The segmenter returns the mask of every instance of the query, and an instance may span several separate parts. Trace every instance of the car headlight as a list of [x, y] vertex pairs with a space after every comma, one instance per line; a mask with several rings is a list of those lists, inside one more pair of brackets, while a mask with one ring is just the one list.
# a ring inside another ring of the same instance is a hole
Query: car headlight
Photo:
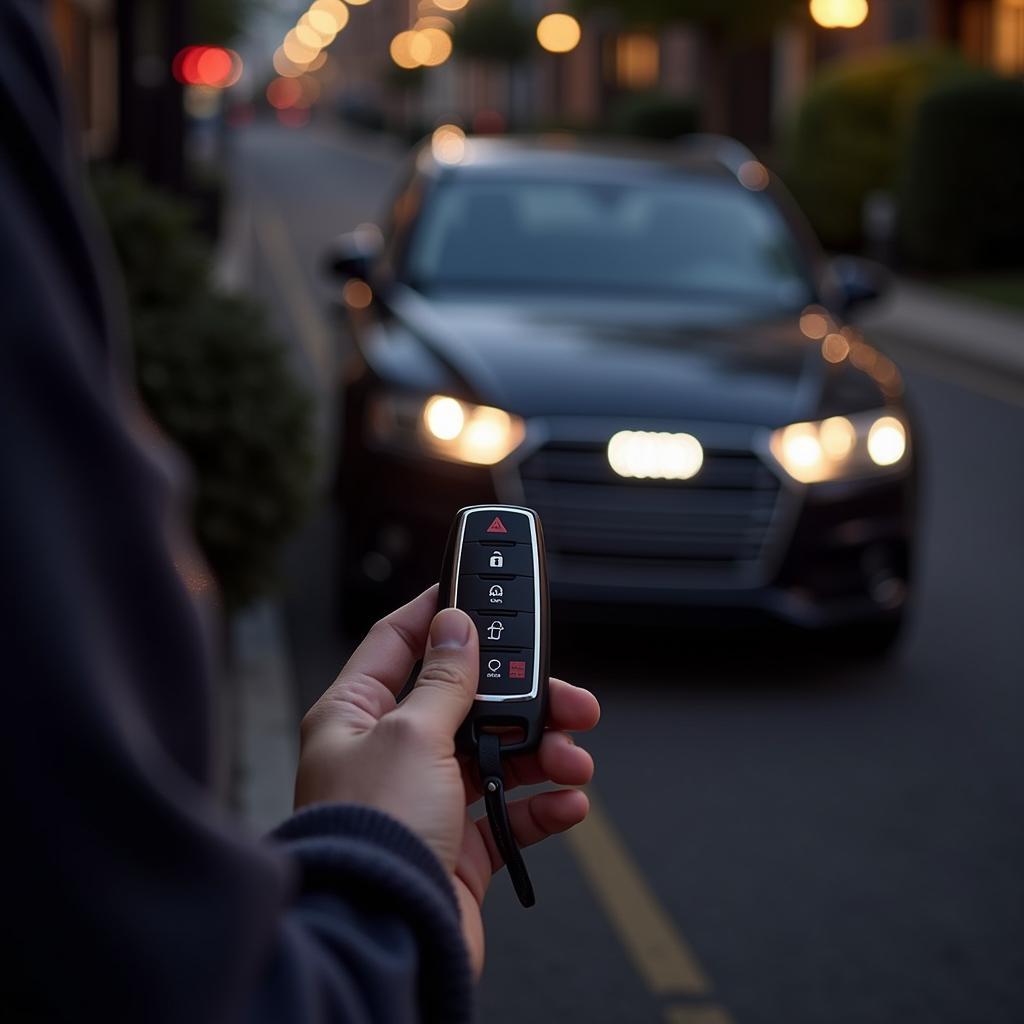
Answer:
[[814, 422], [795, 423], [771, 432], [770, 451], [785, 472], [800, 483], [813, 483], [843, 479], [865, 475], [900, 464], [905, 458], [909, 445], [909, 431], [903, 419], [888, 410], [879, 410], [850, 416], [837, 416]]
[[457, 462], [478, 465], [493, 465], [503, 460], [521, 444], [525, 437], [525, 423], [521, 418], [498, 408], [467, 403], [446, 395], [434, 395], [425, 400], [411, 396], [382, 396], [373, 403], [370, 410], [370, 429], [377, 439], [401, 447], [414, 447], [439, 457]]

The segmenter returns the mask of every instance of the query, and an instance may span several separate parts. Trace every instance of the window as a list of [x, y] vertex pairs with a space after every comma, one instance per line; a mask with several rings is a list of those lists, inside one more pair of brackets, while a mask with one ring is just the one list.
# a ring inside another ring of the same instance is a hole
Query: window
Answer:
[[617, 83], [623, 88], [632, 89], [650, 88], [658, 83], [660, 72], [660, 58], [659, 43], [655, 37], [645, 34], [634, 33], [617, 36], [615, 47], [615, 70]]
[[812, 289], [804, 274], [797, 246], [778, 211], [767, 198], [748, 192], [733, 181], [665, 176], [639, 178], [634, 182], [571, 182], [543, 180], [455, 181], [440, 187], [425, 207], [412, 240], [405, 271], [410, 284], [426, 292], [518, 292], [601, 295], [626, 299], [640, 297], [724, 299], [733, 304], [784, 309], [797, 308], [811, 299]]

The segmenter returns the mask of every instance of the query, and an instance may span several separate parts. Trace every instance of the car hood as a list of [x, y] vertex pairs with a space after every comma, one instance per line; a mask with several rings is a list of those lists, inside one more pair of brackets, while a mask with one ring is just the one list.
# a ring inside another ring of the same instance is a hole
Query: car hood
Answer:
[[404, 288], [390, 307], [395, 318], [433, 352], [461, 384], [467, 397], [527, 416], [558, 414], [729, 421], [773, 425], [809, 414], [817, 404], [824, 368], [819, 346], [800, 333], [797, 313], [786, 318], [741, 316], [729, 308], [644, 302], [480, 301], [428, 298]]

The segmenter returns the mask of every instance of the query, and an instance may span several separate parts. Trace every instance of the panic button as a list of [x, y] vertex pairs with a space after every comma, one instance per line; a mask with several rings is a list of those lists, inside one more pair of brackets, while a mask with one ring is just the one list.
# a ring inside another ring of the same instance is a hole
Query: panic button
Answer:
[[497, 510], [482, 510], [471, 512], [467, 517], [464, 537], [466, 541], [530, 543], [532, 539], [528, 514], [507, 509]]

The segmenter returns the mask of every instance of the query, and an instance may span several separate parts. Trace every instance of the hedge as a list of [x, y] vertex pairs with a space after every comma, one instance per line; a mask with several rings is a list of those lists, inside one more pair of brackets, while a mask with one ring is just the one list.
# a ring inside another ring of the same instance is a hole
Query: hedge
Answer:
[[1024, 83], [1002, 79], [980, 79], [940, 85], [922, 99], [914, 120], [900, 192], [900, 243], [903, 257], [918, 268], [947, 271], [1018, 266], [1024, 265]]
[[314, 469], [312, 402], [290, 370], [287, 348], [269, 332], [262, 310], [247, 299], [220, 294], [209, 285], [210, 257], [186, 207], [126, 171], [99, 172], [93, 186], [122, 266], [129, 306], [137, 379], [142, 399], [157, 423], [186, 455], [195, 475], [194, 528], [228, 609], [242, 606], [275, 587], [276, 563], [279, 548], [301, 522], [310, 504]]
[[828, 67], [810, 87], [800, 107], [788, 139], [783, 161], [789, 186], [825, 244], [834, 248], [858, 248], [862, 241], [862, 214], [865, 197], [874, 190], [891, 190], [897, 187], [911, 121], [919, 99], [939, 82], [959, 80], [979, 73], [959, 55], [937, 48], [897, 47], [872, 56], [844, 58]]

